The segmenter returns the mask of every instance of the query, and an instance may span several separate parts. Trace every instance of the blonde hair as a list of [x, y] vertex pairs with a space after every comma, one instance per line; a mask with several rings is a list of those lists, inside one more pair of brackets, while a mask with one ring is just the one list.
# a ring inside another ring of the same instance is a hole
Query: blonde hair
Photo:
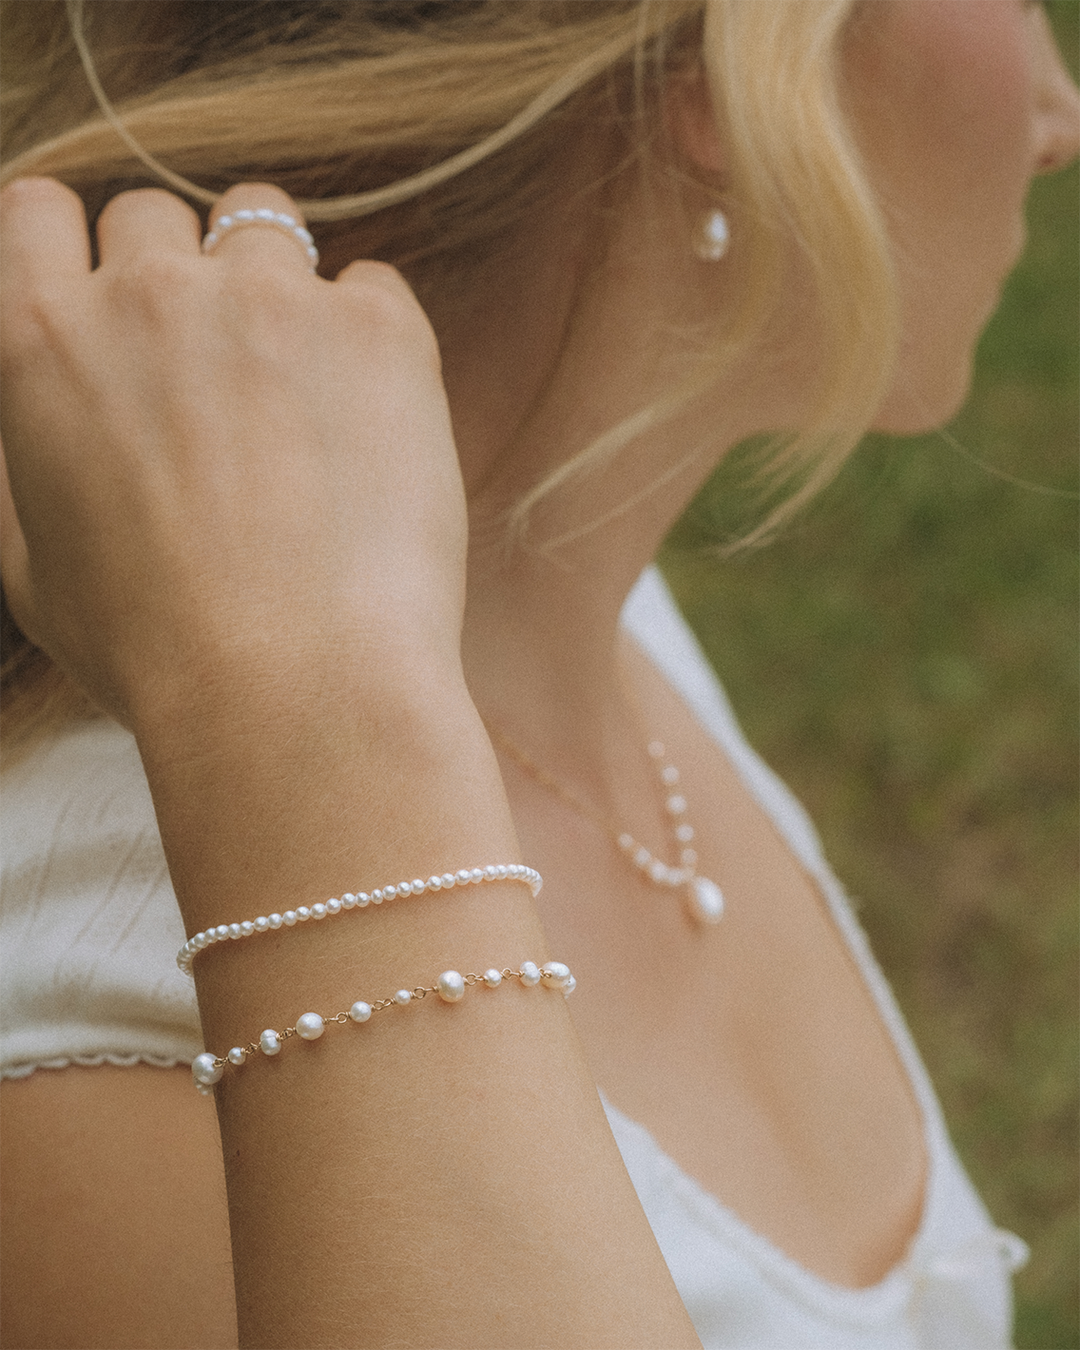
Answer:
[[[115, 192], [161, 179], [205, 205], [238, 180], [272, 180], [298, 198], [323, 245], [360, 215], [365, 252], [404, 267], [468, 276], [470, 259], [560, 189], [559, 154], [575, 124], [610, 139], [613, 161], [641, 159], [658, 134], [658, 94], [670, 72], [703, 62], [730, 162], [725, 187], [748, 226], [742, 256], [745, 300], [732, 330], [710, 348], [682, 386], [609, 431], [533, 488], [513, 509], [519, 526], [536, 502], [613, 454], [707, 388], [778, 311], [781, 254], [794, 242], [809, 263], [827, 356], [815, 406], [806, 426], [773, 442], [768, 465], [796, 485], [755, 537], [787, 515], [829, 478], [872, 420], [893, 371], [898, 310], [886, 234], [841, 108], [838, 69], [842, 36], [855, 0], [801, 0], [795, 5], [746, 0], [430, 0], [220, 0], [212, 7], [175, 0], [95, 0], [84, 34], [82, 0], [45, 5], [6, 0], [5, 180], [30, 174], [55, 176], [81, 192], [92, 218]], [[17, 629], [5, 611], [8, 732], [21, 733], [86, 708], [80, 694]]]

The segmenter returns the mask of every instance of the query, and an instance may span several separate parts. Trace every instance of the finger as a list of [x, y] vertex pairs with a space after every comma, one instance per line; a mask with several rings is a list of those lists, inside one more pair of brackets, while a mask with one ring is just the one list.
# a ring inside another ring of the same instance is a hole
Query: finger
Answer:
[[91, 265], [90, 244], [84, 207], [76, 192], [55, 180], [44, 178], [28, 178], [12, 181], [0, 194], [0, 281], [9, 297], [26, 287], [39, 291], [44, 284], [87, 275]]
[[[280, 189], [268, 184], [241, 184], [227, 190], [211, 212], [210, 229], [204, 244], [206, 251], [215, 256], [260, 261], [269, 264], [283, 262], [292, 265], [299, 263], [312, 267], [317, 260], [300, 212], [292, 198]], [[277, 219], [247, 220], [247, 212], [272, 212]]]
[[0, 450], [0, 575], [10, 610], [23, 633], [33, 642], [31, 612], [28, 549], [11, 493], [5, 462]]
[[110, 200], [98, 218], [97, 231], [100, 259], [103, 266], [130, 260], [143, 254], [174, 251], [194, 256], [199, 252], [200, 223], [196, 212], [176, 195], [158, 187], [124, 192]]

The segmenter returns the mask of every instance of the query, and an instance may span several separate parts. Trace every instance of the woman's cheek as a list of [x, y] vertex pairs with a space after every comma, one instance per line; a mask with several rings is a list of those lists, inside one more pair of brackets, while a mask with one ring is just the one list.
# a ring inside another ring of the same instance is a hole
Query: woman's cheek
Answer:
[[897, 382], [878, 420], [882, 429], [907, 432], [936, 426], [956, 412], [966, 395], [974, 346], [999, 297], [1002, 282], [1019, 255], [1024, 238], [1023, 205], [1032, 167], [1032, 81], [1026, 17], [1020, 0], [885, 0], [868, 14], [866, 31], [853, 46], [851, 69], [857, 116], [869, 169], [885, 209], [896, 253], [904, 320], [904, 336]]

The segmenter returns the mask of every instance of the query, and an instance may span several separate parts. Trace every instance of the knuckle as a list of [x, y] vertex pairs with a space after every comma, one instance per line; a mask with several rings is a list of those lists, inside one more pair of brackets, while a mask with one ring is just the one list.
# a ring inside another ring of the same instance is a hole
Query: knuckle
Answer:
[[383, 343], [405, 343], [419, 347], [435, 347], [435, 338], [428, 319], [410, 287], [398, 271], [389, 264], [365, 261], [351, 266], [348, 287], [341, 288], [341, 296], [350, 309], [353, 316], [372, 337]]
[[196, 268], [192, 260], [179, 253], [165, 251], [155, 252], [148, 251], [129, 260], [124, 267], [113, 272], [109, 279], [113, 294], [129, 303], [134, 303], [145, 312], [173, 311], [178, 303], [188, 301], [193, 295], [197, 279]]
[[253, 331], [290, 327], [302, 318], [311, 306], [311, 296], [306, 276], [289, 265], [276, 266], [254, 258], [240, 258], [230, 265], [222, 283], [234, 312], [240, 315]]
[[67, 202], [78, 197], [73, 190], [57, 180], [46, 177], [24, 177], [15, 179], [5, 185], [0, 193], [0, 199], [5, 207], [15, 208], [22, 205], [42, 205], [49, 206], [61, 201]]
[[0, 327], [0, 350], [5, 365], [12, 374], [25, 362], [32, 366], [45, 352], [54, 350], [64, 344], [68, 332], [67, 307], [53, 302], [53, 297], [35, 288], [25, 288], [6, 295], [3, 310], [3, 321]]
[[230, 186], [218, 200], [218, 209], [224, 212], [246, 204], [258, 206], [269, 205], [274, 209], [296, 210], [294, 199], [282, 189], [271, 183], [245, 180]]
[[145, 187], [122, 191], [110, 199], [102, 209], [98, 220], [107, 222], [117, 215], [129, 215], [142, 212], [147, 207], [157, 208], [162, 207], [191, 212], [191, 208], [172, 192], [160, 187]]

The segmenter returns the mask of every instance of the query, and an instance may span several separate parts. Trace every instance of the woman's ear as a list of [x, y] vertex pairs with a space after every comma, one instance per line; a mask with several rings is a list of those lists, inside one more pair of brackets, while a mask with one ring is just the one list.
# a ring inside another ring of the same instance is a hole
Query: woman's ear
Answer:
[[708, 176], [722, 176], [728, 167], [706, 74], [699, 64], [692, 69], [675, 76], [669, 82], [665, 91], [665, 119], [668, 133], [677, 150], [698, 170]]

